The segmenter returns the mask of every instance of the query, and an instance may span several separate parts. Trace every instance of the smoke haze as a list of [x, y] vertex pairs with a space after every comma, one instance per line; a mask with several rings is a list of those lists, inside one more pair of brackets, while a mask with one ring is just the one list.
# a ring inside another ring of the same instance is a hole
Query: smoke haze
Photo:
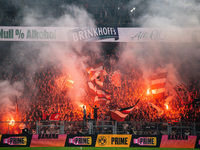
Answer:
[[[55, 68], [56, 72], [51, 72], [47, 75], [54, 78], [58, 78], [61, 76], [66, 76], [75, 82], [74, 83], [73, 88], [68, 91], [68, 95], [72, 100], [74, 102], [78, 102], [80, 97], [84, 97], [85, 93], [82, 91], [85, 87], [85, 69], [91, 65], [103, 60], [105, 62], [101, 43], [89, 42], [91, 43], [57, 42], [12, 42], [11, 51], [5, 54], [7, 58], [4, 58], [5, 62], [1, 66], [6, 73], [8, 78], [4, 78], [6, 81], [0, 81], [0, 98], [1, 96], [0, 106], [3, 113], [10, 113], [14, 108], [15, 96], [23, 98], [30, 101], [34, 99], [39, 91], [38, 82], [36, 76], [42, 74], [41, 72], [47, 68]], [[142, 72], [142, 76], [147, 82], [152, 74], [159, 68], [163, 68], [169, 71], [169, 80], [175, 84], [182, 82], [189, 84], [190, 80], [200, 78], [200, 73], [199, 69], [200, 63], [200, 57], [199, 46], [195, 43], [156, 43], [119, 43], [116, 54], [118, 54], [117, 67], [122, 70], [127, 64], [131, 67], [136, 68]], [[165, 1], [157, 0], [152, 0], [145, 3], [144, 7], [139, 7], [144, 11], [137, 19], [140, 26], [148, 28], [162, 28], [171, 31], [175, 30], [180, 32], [184, 32], [184, 28], [190, 28], [199, 27], [200, 9], [199, 3], [197, 3], [193, 0], [169, 0]], [[59, 6], [62, 11], [57, 15], [62, 17], [57, 17], [56, 11], [49, 1], [45, 1], [45, 5], [29, 7], [13, 1], [13, 5], [19, 8], [19, 14], [25, 16], [23, 20], [21, 20], [21, 26], [31, 26], [38, 27], [42, 26], [55, 27], [95, 27], [95, 22], [93, 17], [82, 7], [74, 5], [65, 5]], [[130, 2], [127, 7], [141, 5], [145, 1], [135, 0]], [[132, 18], [134, 24], [136, 18]], [[113, 61], [112, 57], [110, 63]]]
[[[193, 79], [197, 79], [200, 77], [200, 73], [198, 69], [200, 57], [199, 47], [197, 43], [163, 43], [153, 42], [151, 43], [126, 43], [121, 45], [121, 53], [119, 61], [119, 64], [124, 64], [129, 63], [136, 66], [141, 66], [138, 68], [142, 69], [143, 75], [147, 80], [156, 69], [160, 68], [165, 68], [169, 71], [170, 67], [173, 70], [169, 72], [172, 73], [173, 79], [172, 81], [176, 83], [179, 82], [183, 82], [187, 84]], [[137, 14], [137, 6], [142, 6], [138, 8], [144, 12], [139, 16], [137, 16], [137, 20], [141, 27], [148, 28], [161, 28], [171, 33], [168, 34], [179, 33], [184, 33], [184, 28], [192, 28], [199, 27], [200, 23], [199, 22], [200, 9], [199, 4], [194, 0], [189, 1], [185, 0], [179, 0], [175, 1], [171, 0], [164, 1], [156, 0], [146, 1], [133, 1], [128, 4], [128, 8], [136, 7], [136, 12], [132, 12]], [[133, 16], [132, 20], [134, 25], [136, 19]], [[177, 34], [176, 37], [180, 37]]]
[[[62, 91], [63, 85], [66, 84], [67, 79], [73, 80], [74, 84], [72, 89], [69, 89], [67, 94], [72, 100], [72, 102], [77, 102], [86, 94], [82, 91], [85, 87], [85, 69], [90, 65], [101, 59], [100, 54], [100, 43], [88, 43], [60, 42], [56, 42], [52, 43], [48, 42], [13, 42], [11, 47], [11, 51], [8, 59], [12, 61], [9, 65], [5, 65], [6, 71], [11, 78], [14, 75], [17, 80], [21, 79], [20, 83], [25, 83], [25, 91], [21, 90], [19, 93], [15, 88], [14, 83], [10, 85], [8, 80], [3, 81], [0, 83], [1, 89], [0, 97], [2, 97], [1, 102], [1, 108], [4, 107], [6, 108], [1, 110], [6, 114], [10, 113], [10, 109], [15, 109], [15, 99], [10, 98], [10, 96], [17, 95], [18, 99], [23, 93], [24, 101], [28, 100], [30, 101], [34, 100], [38, 92], [41, 92], [38, 86], [38, 83], [47, 82], [47, 80], [54, 79], [64, 76], [65, 78], [63, 82], [60, 90], [54, 91], [58, 94]], [[63, 27], [95, 27], [94, 22], [91, 16], [81, 7], [73, 5], [65, 5], [59, 6], [63, 9], [61, 17], [55, 17], [55, 13], [51, 6], [50, 7], [51, 3], [46, 2], [46, 4], [41, 6], [37, 5], [37, 7], [33, 6], [32, 8], [26, 6], [24, 7], [17, 4], [20, 9], [20, 13], [18, 14], [23, 14], [24, 18], [22, 21], [21, 26], [32, 26], [36, 27], [40, 26]], [[48, 71], [42, 75], [41, 74], [43, 71], [48, 70], [49, 67], [50, 69], [49, 73]], [[19, 65], [21, 70], [16, 70]], [[44, 77], [40, 79], [35, 76]], [[15, 73], [12, 72], [15, 67]], [[53, 71], [54, 68], [58, 71]], [[92, 54], [95, 57], [91, 57]], [[3, 96], [6, 94], [8, 96]]]

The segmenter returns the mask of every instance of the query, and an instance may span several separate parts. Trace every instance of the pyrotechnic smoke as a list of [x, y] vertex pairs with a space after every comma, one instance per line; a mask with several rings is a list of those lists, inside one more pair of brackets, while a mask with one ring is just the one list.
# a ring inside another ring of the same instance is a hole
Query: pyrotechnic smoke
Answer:
[[[79, 102], [84, 95], [85, 94], [83, 90], [86, 82], [85, 75], [85, 69], [93, 62], [100, 59], [99, 55], [100, 53], [100, 43], [76, 43], [72, 42], [54, 42], [56, 43], [48, 42], [20, 42], [12, 43], [11, 52], [12, 67], [19, 66], [24, 70], [18, 70], [17, 76], [21, 76], [20, 77], [26, 85], [26, 92], [29, 92], [24, 94], [25, 100], [27, 99], [30, 101], [35, 100], [37, 93], [41, 92], [37, 84], [43, 82], [45, 85], [46, 80], [35, 77], [38, 75], [43, 76], [47, 76], [48, 79], [55, 80], [59, 77], [62, 76], [70, 77], [74, 84], [72, 88], [67, 90], [67, 96], [71, 98], [73, 102]], [[35, 26], [33, 27], [41, 26], [64, 27], [95, 27], [94, 22], [91, 16], [85, 11], [83, 7], [73, 5], [67, 6], [63, 5], [58, 7], [63, 10], [58, 13], [62, 13], [60, 17], [56, 17], [60, 15], [60, 14], [57, 15], [58, 12], [52, 7], [52, 2], [45, 1], [44, 5], [39, 5], [30, 7], [17, 4], [20, 9], [19, 14], [23, 14], [24, 18], [21, 24], [23, 26]], [[51, 70], [42, 74], [42, 70], [45, 70], [45, 68], [52, 68], [59, 71]], [[13, 107], [14, 106], [10, 103], [7, 103], [6, 108]], [[53, 92], [60, 94], [62, 91], [62, 87], [61, 89]], [[91, 57], [92, 54], [95, 57]], [[63, 84], [67, 84], [64, 81]], [[52, 86], [56, 86], [54, 83]], [[11, 94], [14, 91], [10, 91]], [[4, 99], [0, 100], [3, 101]]]
[[[172, 82], [178, 83], [176, 81], [187, 83], [192, 79], [197, 79], [200, 77], [200, 73], [198, 70], [200, 55], [199, 48], [196, 43], [191, 42], [187, 43], [180, 42], [180, 43], [171, 42], [163, 43], [155, 42], [150, 43], [128, 43], [121, 45], [121, 49], [122, 49], [120, 57], [119, 62], [122, 66], [127, 63], [132, 64], [132, 66], [137, 66], [143, 71], [143, 76], [147, 79], [154, 71], [160, 67], [170, 69], [166, 66], [171, 66], [171, 75], [169, 76], [174, 76]], [[135, 16], [132, 19], [134, 25], [137, 20], [137, 24], [144, 28], [161, 28], [170, 31], [174, 31], [176, 37], [183, 38], [178, 33], [184, 33], [186, 28], [193, 28], [199, 27], [200, 5], [198, 1], [198, 3], [194, 0], [189, 1], [185, 0], [179, 0], [175, 1], [171, 0], [163, 1], [158, 0], [144, 1], [137, 1], [133, 0], [128, 4], [128, 8], [132, 8], [135, 7], [135, 11], [131, 12], [131, 16]], [[190, 40], [192, 38], [190, 34], [188, 34]]]
[[0, 111], [3, 120], [12, 119], [9, 117], [13, 117], [14, 114], [16, 114], [15, 110], [17, 109], [16, 106], [16, 97], [18, 100], [23, 93], [22, 94], [24, 87], [23, 82], [15, 82], [12, 84], [11, 84], [7, 81], [0, 81], [0, 104], [1, 108]]
[[[48, 80], [63, 76], [70, 77], [74, 82], [73, 88], [68, 90], [67, 96], [71, 97], [72, 102], [79, 101], [84, 94], [83, 90], [85, 85], [85, 69], [101, 59], [100, 50], [100, 43], [92, 43], [57, 42], [53, 43], [47, 42], [12, 42], [11, 52], [6, 55], [9, 55], [8, 60], [1, 56], [7, 64], [2, 68], [6, 68], [7, 78], [2, 78], [6, 80], [0, 82], [0, 90], [12, 89], [7, 94], [7, 96], [2, 96], [0, 109], [4, 107], [7, 110], [15, 108], [9, 97], [15, 95], [31, 101], [37, 99], [37, 94], [41, 90], [37, 83], [43, 82], [44, 85], [46, 81], [39, 77], [47, 76]], [[152, 73], [159, 68], [164, 68], [168, 70], [170, 79], [172, 83], [183, 82], [187, 83], [189, 79], [199, 79], [200, 77], [199, 67], [200, 53], [196, 44], [192, 43], [161, 43], [155, 42], [153, 43], [121, 43], [119, 46], [119, 54], [118, 67], [123, 70], [124, 66], [134, 67], [141, 71], [144, 78], [148, 80]], [[137, 12], [138, 16], [134, 16], [133, 23], [138, 19], [137, 23], [142, 27], [160, 28], [176, 30], [180, 32], [184, 31], [185, 27], [191, 28], [195, 27], [199, 27], [200, 5], [193, 0], [169, 0], [165, 1], [157, 0], [146, 1], [134, 0], [129, 4], [129, 7], [135, 7], [135, 11], [131, 12], [133, 13]], [[33, 26], [37, 27], [41, 26], [56, 27], [95, 27], [94, 21], [91, 15], [86, 12], [83, 7], [72, 5], [66, 5], [58, 6], [58, 3], [53, 3], [50, 1], [40, 1], [40, 4], [26, 5], [26, 2], [9, 1], [19, 9], [19, 19], [21, 14], [24, 17], [21, 23], [22, 26]], [[25, 85], [19, 92], [16, 88], [14, 79]], [[54, 69], [48, 72], [48, 68]], [[139, 10], [137, 6], [141, 6]], [[8, 2], [5, 0], [5, 4]]]
[[185, 27], [199, 27], [199, 18], [200, 12], [199, 14], [200, 7], [198, 6], [200, 6], [199, 2], [198, 2], [194, 0], [186, 1], [188, 0], [179, 0], [175, 1], [171, 0], [163, 1], [155, 0], [151, 0], [153, 1], [148, 1], [147, 4], [146, 13], [139, 19], [139, 23], [144, 27], [164, 27], [168, 28], [177, 27], [180, 29], [184, 30]]

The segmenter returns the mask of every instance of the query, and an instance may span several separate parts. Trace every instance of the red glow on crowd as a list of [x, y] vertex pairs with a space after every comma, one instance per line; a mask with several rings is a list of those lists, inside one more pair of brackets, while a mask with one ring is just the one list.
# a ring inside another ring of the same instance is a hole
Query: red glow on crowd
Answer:
[[56, 82], [58, 89], [63, 90], [66, 88], [73, 88], [74, 81], [70, 79], [68, 78], [70, 77], [65, 76], [61, 76], [63, 77], [58, 77], [60, 78], [56, 79]]

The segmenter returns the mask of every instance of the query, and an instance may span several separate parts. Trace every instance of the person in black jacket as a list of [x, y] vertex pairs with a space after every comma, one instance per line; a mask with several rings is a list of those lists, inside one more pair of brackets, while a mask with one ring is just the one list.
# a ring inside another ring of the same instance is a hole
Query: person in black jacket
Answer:
[[87, 117], [86, 108], [87, 107], [83, 106], [83, 118], [85, 124]]
[[94, 121], [97, 121], [98, 116], [97, 115], [98, 113], [97, 112], [99, 108], [99, 106], [98, 108], [95, 104], [95, 107], [93, 107], [90, 105], [93, 109]]
[[22, 134], [29, 134], [29, 131], [27, 127], [26, 126], [23, 130], [22, 128]]

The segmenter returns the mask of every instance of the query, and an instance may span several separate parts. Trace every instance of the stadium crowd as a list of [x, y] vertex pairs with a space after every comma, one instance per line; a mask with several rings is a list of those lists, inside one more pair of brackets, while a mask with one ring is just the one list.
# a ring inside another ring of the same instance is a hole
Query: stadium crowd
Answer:
[[[134, 125], [136, 124], [129, 122], [143, 122], [147, 123], [146, 128], [150, 122], [156, 122], [160, 123], [165, 122], [199, 122], [200, 114], [196, 101], [199, 97], [200, 92], [199, 85], [199, 81], [187, 81], [191, 84], [188, 87], [192, 99], [190, 102], [183, 104], [179, 101], [178, 97], [169, 103], [169, 108], [165, 109], [164, 100], [157, 101], [147, 94], [147, 86], [140, 70], [130, 67], [128, 64], [119, 71], [123, 73], [121, 79], [121, 85], [117, 87], [109, 82], [109, 77], [105, 77], [105, 84], [103, 85], [103, 89], [111, 94], [112, 96], [109, 104], [99, 106], [97, 121], [112, 121], [110, 114], [110, 110], [115, 110], [121, 108], [129, 107], [134, 105], [138, 99], [140, 100], [131, 113], [126, 117], [125, 122], [121, 123], [123, 133], [144, 134], [162, 134], [156, 130], [156, 133], [147, 133], [152, 131], [146, 130], [142, 133], [137, 133], [137, 129], [141, 128], [141, 124]], [[27, 123], [27, 127], [30, 131], [30, 133], [36, 133], [36, 121], [38, 121], [38, 125], [42, 125], [43, 121], [48, 122], [51, 114], [60, 113], [60, 120], [66, 122], [65, 133], [83, 133], [82, 124], [79, 123], [83, 120], [83, 112], [82, 105], [86, 105], [87, 119], [89, 120], [94, 118], [93, 111], [94, 104], [89, 94], [85, 94], [77, 104], [67, 95], [69, 87], [64, 88], [61, 90], [57, 90], [55, 81], [61, 74], [59, 69], [52, 67], [43, 69], [37, 72], [37, 73], [32, 81], [35, 83], [31, 84], [29, 79], [23, 78], [29, 76], [25, 66], [14, 66], [14, 70], [12, 76], [11, 73], [6, 71], [6, 66], [9, 66], [12, 60], [4, 58], [4, 60], [0, 68], [1, 72], [0, 77], [1, 80], [8, 80], [12, 83], [23, 79], [25, 87], [25, 94], [18, 99], [18, 120]], [[115, 0], [102, 0], [95, 4], [92, 0], [83, 0], [80, 2], [72, 0], [71, 4], [78, 4], [85, 8], [95, 19], [97, 26], [118, 26], [118, 27], [137, 26], [138, 26], [136, 21], [134, 25], [130, 19], [130, 10], [125, 8], [130, 0], [117, 1]], [[0, 3], [0, 26], [16, 26], [21, 24], [23, 16], [17, 7], [14, 6], [12, 1], [2, 0]], [[65, 13], [61, 6], [66, 3], [70, 3], [70, 1], [63, 0], [61, 3], [54, 2], [52, 6], [48, 8], [54, 16], [58, 18]], [[51, 121], [51, 127], [42, 127], [40, 131], [43, 133], [59, 133], [60, 128], [55, 125], [60, 125], [60, 122]], [[20, 4], [24, 6], [32, 6], [32, 0], [20, 0]], [[157, 110], [148, 104], [151, 103], [158, 105], [164, 111], [160, 115]], [[106, 71], [111, 72], [115, 70], [115, 66], [105, 67]], [[136, 11], [131, 18], [138, 16], [136, 7]], [[35, 95], [34, 96], [32, 90], [36, 90]], [[165, 127], [160, 127], [160, 131]], [[73, 128], [77, 128], [78, 125], [78, 131]], [[20, 69], [21, 73], [17, 73]], [[69, 123], [71, 122], [75, 122], [75, 124]], [[50, 14], [46, 14], [47, 17]], [[40, 4], [38, 0], [38, 5]]]
[[[160, 123], [165, 122], [169, 123], [178, 122], [199, 122], [200, 113], [196, 106], [193, 102], [198, 96], [199, 92], [197, 88], [194, 93], [191, 94], [192, 98], [192, 101], [186, 104], [182, 104], [178, 99], [178, 97], [169, 103], [169, 107], [167, 110], [164, 105], [164, 100], [159, 100], [154, 99], [146, 93], [147, 86], [141, 74], [138, 70], [127, 66], [123, 68], [122, 72], [128, 74], [128, 76], [121, 76], [121, 86], [117, 87], [108, 81], [110, 80], [105, 78], [105, 83], [103, 87], [107, 92], [111, 93], [112, 97], [109, 104], [105, 105], [99, 105], [98, 114], [97, 120], [100, 122], [105, 121], [112, 121], [112, 118], [110, 116], [110, 110], [115, 110], [120, 108], [124, 108], [132, 106], [136, 103], [136, 100], [140, 99], [138, 103], [134, 108], [134, 109], [125, 119], [124, 125], [122, 121], [122, 127], [126, 129], [121, 129], [121, 131], [134, 133], [134, 130], [141, 128], [140, 124], [135, 125], [129, 122], [144, 122], [148, 123], [155, 122]], [[83, 132], [80, 122], [84, 121], [83, 120], [83, 112], [82, 105], [86, 105], [87, 119], [90, 120], [94, 118], [93, 113], [93, 108], [94, 104], [89, 94], [84, 95], [80, 101], [76, 104], [67, 94], [70, 87], [66, 87], [58, 91], [54, 82], [57, 81], [53, 78], [59, 77], [51, 75], [59, 73], [54, 68], [50, 68], [39, 71], [35, 78], [36, 85], [39, 90], [37, 95], [31, 97], [36, 100], [31, 100], [28, 109], [22, 108], [28, 106], [21, 104], [20, 106], [20, 100], [19, 100], [19, 116], [18, 120], [24, 122], [28, 122], [27, 126], [30, 130], [31, 134], [36, 132], [36, 121], [38, 121], [39, 125], [45, 125], [49, 122], [51, 114], [57, 113], [61, 113], [59, 120], [66, 122], [65, 131], [67, 133], [75, 133], [77, 132], [74, 128], [78, 128], [78, 132], [79, 132]], [[60, 122], [51, 121], [51, 127], [41, 127], [41, 133], [55, 133], [59, 132], [59, 127], [55, 127], [55, 125], [60, 125]], [[162, 114], [158, 113], [158, 110], [151, 106], [149, 102], [156, 104], [164, 110]], [[27, 84], [27, 89], [29, 89], [34, 85]], [[20, 111], [21, 110], [27, 110], [22, 114]], [[77, 125], [69, 123], [71, 122], [76, 122]], [[158, 134], [156, 129], [154, 134]], [[191, 86], [192, 90], [196, 87]], [[55, 129], [53, 131], [52, 125]], [[129, 123], [124, 127], [127, 122]], [[110, 70], [115, 70], [111, 68]]]

